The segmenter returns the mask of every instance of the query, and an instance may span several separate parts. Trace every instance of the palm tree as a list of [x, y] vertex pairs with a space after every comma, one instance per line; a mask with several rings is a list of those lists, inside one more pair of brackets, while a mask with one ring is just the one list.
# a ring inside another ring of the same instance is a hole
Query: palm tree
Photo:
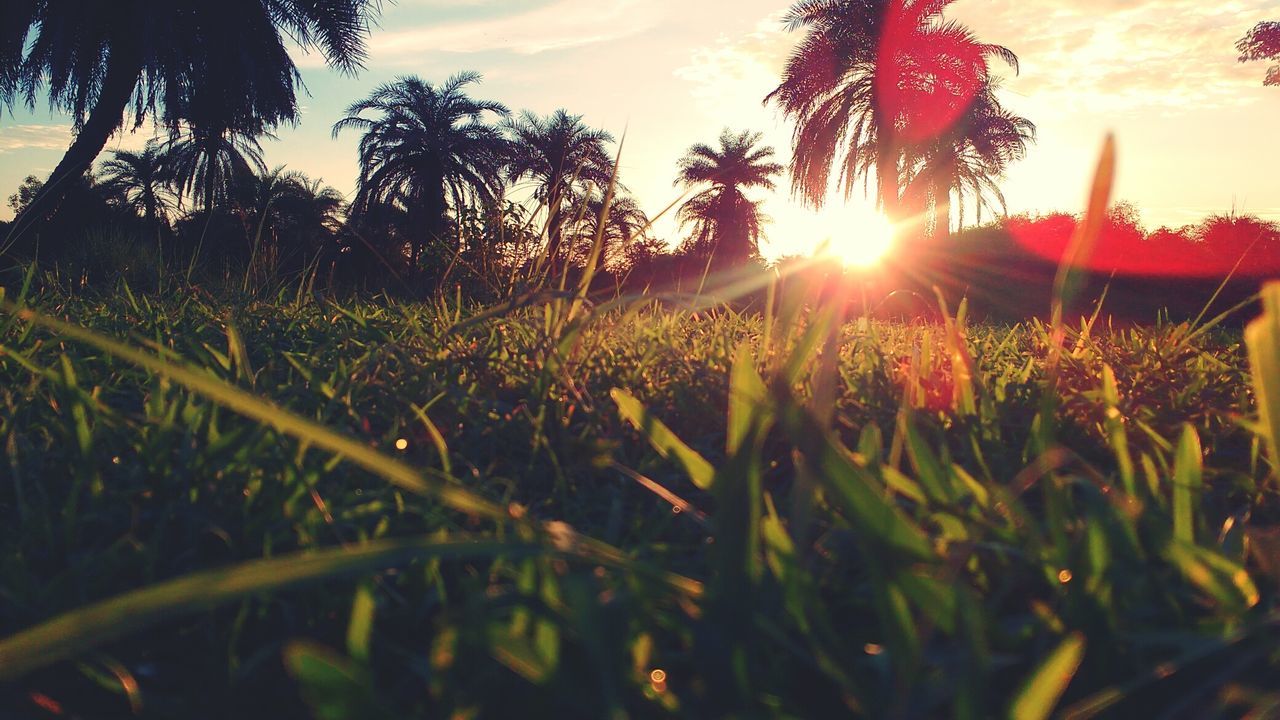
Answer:
[[286, 223], [297, 234], [297, 247], [316, 246], [324, 244], [341, 230], [343, 223], [342, 213], [346, 202], [341, 192], [331, 186], [325, 184], [322, 179], [311, 179], [301, 172], [293, 172], [288, 190], [277, 204]]
[[912, 213], [923, 216], [932, 211], [934, 238], [946, 238], [950, 231], [950, 210], [954, 194], [959, 226], [963, 226], [965, 198], [971, 198], [977, 219], [981, 222], [984, 209], [1006, 211], [1005, 199], [996, 181], [1003, 176], [1009, 165], [1025, 156], [1029, 144], [1035, 141], [1036, 128], [1032, 122], [1005, 109], [995, 95], [995, 85], [993, 81], [985, 87], [950, 127], [929, 141], [912, 145], [907, 154], [908, 174], [903, 195], [905, 206]]
[[162, 228], [167, 225], [176, 203], [169, 189], [163, 158], [159, 145], [154, 141], [149, 141], [142, 152], [116, 150], [112, 152], [112, 157], [101, 165], [101, 186], [104, 191], [120, 199], [125, 206], [143, 218], [149, 235], [154, 236], [158, 243]]
[[[449, 212], [492, 203], [501, 192], [501, 175], [508, 143], [499, 128], [485, 122], [487, 113], [506, 118], [510, 111], [500, 103], [472, 99], [466, 95], [463, 88], [482, 79], [478, 73], [465, 72], [454, 76], [438, 87], [411, 75], [378, 88], [367, 98], [350, 106], [333, 128], [334, 137], [347, 127], [364, 131], [359, 148], [360, 173], [359, 190], [354, 204], [357, 214], [377, 205], [399, 204], [408, 211], [411, 224], [422, 228], [424, 237], [412, 238], [411, 263], [416, 268], [424, 245], [445, 242], [450, 227]], [[363, 116], [368, 111], [377, 115], [373, 118]]]
[[68, 185], [63, 180], [76, 177], [89, 168], [110, 137], [122, 128], [129, 115], [137, 127], [156, 114], [173, 128], [183, 121], [201, 121], [198, 111], [215, 109], [226, 130], [239, 133], [296, 121], [298, 114], [295, 92], [301, 81], [286, 44], [286, 38], [306, 49], [319, 49], [333, 68], [352, 73], [362, 65], [370, 22], [379, 5], [378, 0], [242, 0], [231, 7], [205, 0], [113, 0], [109, 2], [85, 2], [78, 0], [6, 0], [0, 30], [0, 102], [11, 108], [20, 99], [33, 108], [37, 96], [47, 95], [53, 108], [73, 115], [76, 137], [28, 212], [56, 209]]
[[643, 239], [650, 225], [650, 220], [633, 197], [626, 194], [617, 194], [610, 200], [607, 213], [602, 193], [596, 192], [584, 198], [579, 198], [571, 204], [581, 208], [581, 221], [572, 229], [570, 242], [572, 256], [584, 258], [589, 254], [597, 234], [601, 234], [603, 247], [601, 265], [610, 266], [615, 258], [625, 257], [626, 248], [634, 241]]
[[904, 154], [912, 143], [926, 142], [948, 128], [988, 82], [987, 59], [995, 56], [1016, 67], [1017, 59], [1007, 48], [981, 43], [962, 25], [942, 20], [942, 11], [954, 0], [799, 0], [784, 19], [790, 31], [806, 29], [807, 34], [789, 58], [780, 85], [765, 100], [776, 103], [796, 124], [791, 165], [793, 192], [814, 207], [824, 204], [834, 170], [837, 184], [849, 198], [860, 180], [866, 186], [873, 171], [877, 179], [877, 202], [893, 218], [900, 214]]
[[189, 196], [198, 202], [198, 206], [206, 213], [223, 206], [234, 198], [237, 184], [249, 181], [265, 171], [261, 146], [253, 135], [231, 130], [193, 126], [169, 139], [162, 148], [165, 170], [181, 201]]
[[[1261, 60], [1280, 60], [1280, 21], [1268, 21], [1259, 23], [1248, 32], [1236, 45], [1240, 53], [1239, 62], [1247, 62]], [[1273, 86], [1280, 86], [1280, 63], [1270, 67], [1264, 80], [1264, 85]]]
[[573, 115], [562, 109], [544, 118], [526, 111], [520, 117], [507, 121], [506, 126], [514, 139], [509, 158], [508, 178], [512, 183], [526, 177], [535, 183], [535, 197], [547, 210], [548, 257], [555, 263], [560, 259], [569, 203], [575, 195], [587, 195], [592, 187], [605, 189], [614, 178], [614, 166], [605, 146], [615, 140], [608, 132], [588, 127], [582, 121], [582, 117]]
[[693, 145], [679, 162], [679, 173], [675, 184], [691, 189], [706, 187], [682, 205], [676, 214], [682, 226], [693, 225], [693, 234], [686, 243], [686, 250], [699, 257], [716, 258], [719, 264], [739, 264], [759, 256], [758, 245], [766, 218], [760, 208], [762, 202], [749, 199], [743, 193], [743, 189], [756, 188], [771, 190], [775, 188], [773, 177], [783, 172], [784, 166], [771, 161], [775, 151], [770, 147], [756, 147], [763, 135], [746, 131], [736, 134], [725, 128], [719, 139], [719, 150], [704, 144]]

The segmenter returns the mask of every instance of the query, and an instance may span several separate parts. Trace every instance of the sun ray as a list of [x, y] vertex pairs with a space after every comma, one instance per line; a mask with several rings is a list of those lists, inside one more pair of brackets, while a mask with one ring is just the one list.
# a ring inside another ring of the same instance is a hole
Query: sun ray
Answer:
[[898, 229], [886, 217], [878, 213], [866, 213], [855, 215], [842, 231], [840, 235], [827, 240], [820, 253], [836, 259], [848, 268], [863, 269], [878, 266], [894, 248]]

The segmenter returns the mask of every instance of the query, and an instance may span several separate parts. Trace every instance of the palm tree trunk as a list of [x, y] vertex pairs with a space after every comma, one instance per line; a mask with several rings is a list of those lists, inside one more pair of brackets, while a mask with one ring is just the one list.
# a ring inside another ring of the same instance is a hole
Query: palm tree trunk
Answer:
[[548, 259], [553, 272], [559, 268], [559, 263], [562, 241], [563, 212], [561, 192], [557, 187], [550, 195], [548, 199]]
[[125, 111], [139, 81], [141, 64], [136, 54], [116, 45], [112, 49], [106, 74], [92, 110], [70, 146], [41, 189], [19, 216], [14, 219], [10, 236], [11, 241], [49, 217], [55, 212], [73, 186], [76, 179], [89, 169], [110, 138], [122, 126]]
[[885, 111], [882, 97], [875, 101], [874, 120], [877, 130], [875, 145], [877, 184], [882, 212], [893, 222], [900, 220], [900, 179], [898, 173], [898, 157], [893, 114]]
[[945, 182], [934, 182], [932, 190], [934, 202], [934, 226], [933, 237], [935, 241], [944, 242], [950, 239], [950, 190]]

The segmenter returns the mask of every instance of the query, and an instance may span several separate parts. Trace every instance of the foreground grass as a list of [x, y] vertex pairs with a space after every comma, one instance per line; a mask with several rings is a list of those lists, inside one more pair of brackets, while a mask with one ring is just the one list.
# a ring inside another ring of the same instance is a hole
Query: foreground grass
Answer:
[[[229, 304], [195, 296], [77, 299], [46, 295], [30, 303], [42, 313], [129, 343], [134, 359], [36, 317], [0, 317], [0, 636], [37, 628], [0, 646], [0, 706], [22, 716], [293, 717], [307, 704], [321, 717], [703, 716], [1033, 717], [1145, 711], [1230, 716], [1280, 706], [1275, 644], [1276, 488], [1257, 436], [1244, 346], [1239, 335], [1181, 325], [1069, 332], [1063, 355], [1048, 373], [1052, 331], [1038, 323], [1009, 327], [848, 322], [796, 299], [769, 317], [637, 307], [592, 313], [574, 324], [541, 303], [486, 316], [446, 303], [407, 306], [385, 301]], [[154, 590], [79, 610], [144, 587]]]

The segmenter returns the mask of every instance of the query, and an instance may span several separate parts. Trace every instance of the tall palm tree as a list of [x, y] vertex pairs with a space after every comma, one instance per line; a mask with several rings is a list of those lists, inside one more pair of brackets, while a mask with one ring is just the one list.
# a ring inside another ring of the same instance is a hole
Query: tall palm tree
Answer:
[[613, 161], [605, 147], [615, 139], [608, 132], [587, 127], [580, 116], [572, 115], [562, 109], [544, 118], [527, 111], [505, 124], [513, 139], [508, 168], [508, 177], [513, 183], [525, 177], [535, 183], [535, 197], [547, 210], [548, 257], [554, 262], [559, 262], [569, 203], [575, 195], [586, 195], [592, 187], [606, 188], [614, 175]]
[[105, 192], [120, 199], [124, 205], [143, 218], [148, 234], [159, 240], [161, 230], [169, 221], [176, 204], [175, 199], [169, 190], [168, 179], [159, 145], [154, 141], [149, 141], [142, 152], [116, 150], [112, 152], [112, 157], [101, 165], [100, 186]]
[[438, 87], [413, 76], [399, 78], [396, 82], [379, 87], [367, 98], [350, 106], [332, 129], [335, 137], [346, 128], [361, 130], [359, 190], [353, 206], [359, 214], [376, 205], [399, 204], [408, 211], [411, 223], [422, 228], [424, 237], [412, 239], [411, 264], [415, 267], [426, 244], [447, 242], [450, 208], [456, 211], [492, 203], [501, 192], [501, 176], [508, 144], [499, 127], [487, 123], [487, 114], [505, 118], [510, 111], [501, 103], [471, 99], [464, 91], [466, 86], [480, 81], [480, 74], [468, 72], [457, 74]]
[[173, 128], [182, 121], [200, 121], [193, 98], [204, 97], [203, 110], [215, 109], [227, 130], [244, 132], [298, 119], [295, 90], [302, 82], [286, 45], [286, 38], [306, 49], [319, 49], [333, 68], [353, 73], [365, 58], [365, 40], [379, 0], [229, 0], [215, 4], [206, 0], [114, 0], [105, 3], [80, 0], [6, 0], [0, 15], [0, 103], [11, 107], [20, 100], [33, 107], [38, 96], [47, 96], [53, 108], [73, 115], [77, 135], [45, 185], [42, 195], [28, 208], [43, 215], [58, 205], [67, 185], [63, 180], [76, 177], [89, 168], [111, 135], [122, 129], [129, 115], [138, 127], [151, 115], [158, 115]]
[[693, 225], [693, 234], [686, 243], [686, 250], [700, 257], [715, 258], [718, 265], [739, 264], [759, 256], [758, 245], [766, 218], [760, 210], [762, 202], [749, 199], [742, 190], [754, 188], [770, 190], [775, 188], [773, 178], [784, 171], [784, 166], [771, 161], [775, 151], [770, 147], [757, 147], [763, 134], [746, 131], [736, 134], [725, 128], [720, 137], [718, 149], [701, 143], [693, 145], [679, 162], [679, 172], [676, 183], [690, 189], [705, 188], [682, 205], [676, 214], [682, 226]]
[[938, 239], [949, 236], [952, 196], [957, 208], [957, 221], [962, 227], [964, 220], [965, 198], [971, 199], [979, 223], [984, 210], [1006, 209], [1004, 197], [997, 183], [1010, 164], [1025, 157], [1029, 144], [1035, 141], [1036, 127], [1032, 122], [1009, 111], [1001, 105], [995, 93], [995, 82], [990, 82], [971, 102], [952, 125], [932, 139], [912, 145], [907, 154], [907, 176], [903, 195], [906, 208], [917, 215], [926, 215], [932, 210], [933, 235]]
[[165, 170], [181, 201], [190, 196], [204, 212], [210, 212], [234, 199], [237, 183], [247, 182], [266, 171], [261, 147], [254, 135], [231, 130], [193, 126], [170, 138], [162, 148]]
[[904, 154], [912, 143], [926, 142], [948, 128], [988, 82], [988, 58], [997, 57], [1016, 67], [1017, 57], [1006, 48], [979, 42], [965, 26], [943, 20], [942, 11], [955, 0], [801, 0], [793, 5], [785, 19], [789, 31], [808, 31], [787, 62], [781, 83], [765, 100], [776, 103], [796, 124], [791, 165], [793, 192], [813, 207], [824, 204], [834, 172], [837, 185], [849, 198], [860, 181], [866, 186], [873, 172], [877, 180], [877, 201], [890, 216], [900, 215]]
[[[1263, 60], [1280, 60], [1280, 21], [1265, 21], [1257, 24], [1237, 43], [1237, 48], [1240, 52], [1239, 61], [1244, 62]], [[1273, 86], [1280, 86], [1280, 63], [1270, 67], [1264, 80], [1264, 85]]]

